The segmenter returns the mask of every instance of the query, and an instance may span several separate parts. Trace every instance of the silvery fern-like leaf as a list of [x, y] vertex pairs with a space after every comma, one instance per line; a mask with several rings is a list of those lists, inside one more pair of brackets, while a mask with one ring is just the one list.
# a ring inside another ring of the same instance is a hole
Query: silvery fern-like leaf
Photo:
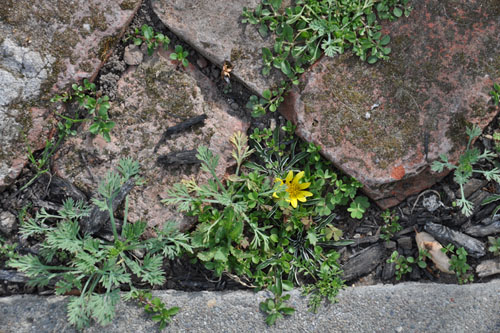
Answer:
[[213, 155], [213, 154], [208, 148], [204, 146], [201, 146], [197, 149], [198, 153], [196, 156], [202, 163], [201, 169], [206, 172], [213, 174], [215, 174], [215, 170], [218, 164], [219, 159], [219, 155]]
[[82, 297], [70, 297], [68, 302], [67, 309], [67, 316], [69, 323], [75, 326], [80, 330], [86, 327], [90, 324], [90, 319], [87, 313], [86, 304], [86, 300]]
[[103, 294], [99, 294], [93, 293], [89, 298], [87, 307], [91, 315], [100, 325], [104, 326], [112, 322], [115, 316], [115, 305], [119, 302], [120, 298], [119, 290], [116, 289], [108, 293]]
[[82, 250], [83, 243], [78, 238], [79, 227], [78, 222], [74, 221], [63, 221], [58, 224], [57, 228], [53, 229], [52, 231], [47, 233], [46, 241], [47, 245], [51, 247], [56, 249], [68, 251], [72, 253], [76, 253]]
[[105, 288], [109, 291], [113, 288], [117, 288], [123, 283], [131, 283], [131, 277], [129, 273], [127, 273], [123, 267], [115, 262], [115, 259], [108, 259], [103, 265], [100, 271], [101, 276], [99, 281], [103, 286]]
[[480, 136], [482, 132], [481, 130], [478, 126], [474, 124], [472, 127], [473, 128], [466, 127], [466, 133], [468, 137], [469, 135], [469, 142], [473, 140], [475, 138]]
[[473, 206], [472, 202], [468, 201], [467, 199], [462, 197], [463, 198], [461, 198], [457, 200], [457, 204], [460, 208], [461, 206], [461, 211], [464, 216], [469, 217], [473, 214]]
[[48, 227], [38, 222], [38, 220], [32, 218], [28, 218], [27, 220], [22, 223], [19, 232], [22, 236], [25, 240], [26, 239], [31, 236], [44, 234], [49, 231], [53, 229], [53, 228]]
[[105, 181], [103, 181], [99, 184], [98, 191], [103, 197], [107, 199], [111, 199], [116, 196], [116, 193], [120, 190], [121, 184], [121, 178], [119, 174], [114, 172], [108, 172], [106, 176]]
[[144, 282], [151, 283], [149, 284], [156, 285], [163, 284], [165, 281], [164, 273], [162, 269], [163, 260], [161, 256], [151, 256], [148, 254], [144, 257], [142, 265], [135, 261], [128, 259], [126, 259], [127, 266], [132, 270], [132, 272]]
[[76, 269], [85, 274], [90, 275], [96, 272], [98, 268], [96, 264], [101, 261], [102, 258], [96, 258], [95, 255], [92, 255], [84, 251], [82, 251], [75, 254], [74, 265]]
[[108, 210], [108, 206], [106, 200], [104, 199], [92, 198], [91, 201], [94, 205], [98, 207], [101, 211], [106, 211]]
[[140, 173], [140, 166], [138, 162], [133, 160], [132, 158], [121, 158], [119, 162], [117, 169], [122, 175], [125, 178], [121, 181], [125, 182], [130, 178]]
[[165, 274], [162, 268], [163, 260], [162, 256], [155, 255], [151, 256], [147, 253], [143, 260], [142, 267], [143, 273], [142, 278], [141, 276], [142, 281], [146, 282], [152, 285], [162, 285], [165, 281]]
[[89, 216], [90, 212], [90, 207], [82, 201], [73, 202], [75, 201], [71, 198], [68, 198], [63, 202], [63, 206], [58, 212], [61, 218], [66, 219], [78, 219], [84, 217]]

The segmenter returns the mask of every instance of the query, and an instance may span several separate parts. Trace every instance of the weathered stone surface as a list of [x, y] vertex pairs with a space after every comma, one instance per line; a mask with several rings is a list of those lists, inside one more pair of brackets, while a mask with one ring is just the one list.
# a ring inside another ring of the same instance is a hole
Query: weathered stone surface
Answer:
[[225, 61], [230, 61], [233, 66], [232, 75], [241, 81], [253, 91], [260, 94], [264, 90], [277, 83], [283, 78], [274, 70], [270, 77], [265, 77], [261, 75], [262, 59], [261, 51], [262, 47], [272, 48], [273, 42], [271, 37], [264, 39], [260, 36], [255, 26], [243, 24], [241, 22], [241, 15], [244, 7], [254, 8], [262, 2], [258, 0], [236, 0], [232, 1], [220, 0], [209, 1], [201, 0], [190, 1], [180, 0], [152, 0], [153, 10], [166, 26], [211, 61], [221, 67]]
[[302, 83], [289, 94], [281, 111], [298, 125], [297, 133], [307, 140], [321, 145], [323, 154], [347, 173], [355, 177], [365, 185], [365, 191], [383, 208], [395, 205], [406, 197], [432, 185], [444, 175], [431, 173], [429, 166], [441, 154], [447, 154], [455, 162], [466, 144], [465, 126], [473, 122], [482, 128], [490, 122], [499, 109], [492, 106], [488, 93], [493, 83], [500, 78], [500, 7], [497, 0], [479, 1], [441, 1], [424, 0], [411, 2], [414, 9], [409, 18], [403, 18], [393, 23], [384, 22], [384, 32], [390, 35], [392, 52], [389, 60], [370, 65], [349, 54], [333, 58], [323, 58], [302, 77]]
[[0, 5], [0, 142], [0, 191], [4, 190], [19, 174], [27, 161], [27, 144], [34, 150], [43, 148], [50, 129], [51, 114], [49, 110], [48, 101], [54, 92], [65, 87], [70, 83], [89, 77], [95, 74], [119, 33], [132, 17], [135, 9], [141, 0], [110, 1], [92, 0], [88, 1], [80, 0], [76, 1], [60, 0], [49, 1], [37, 0], [1, 0]]
[[[112, 140], [108, 143], [100, 136], [94, 137], [84, 129], [82, 134], [67, 141], [59, 151], [54, 167], [55, 171], [63, 177], [72, 181], [83, 190], [95, 193], [99, 182], [109, 170], [115, 169], [120, 158], [132, 158], [141, 164], [141, 175], [145, 181], [145, 186], [136, 186], [130, 193], [130, 202], [129, 215], [131, 222], [140, 219], [147, 221], [150, 226], [159, 226], [169, 219], [180, 221], [180, 214], [172, 207], [167, 207], [160, 202], [166, 195], [166, 189], [183, 178], [194, 178], [199, 181], [205, 178], [198, 165], [164, 167], [157, 162], [159, 156], [172, 152], [195, 149], [201, 145], [205, 145], [220, 157], [218, 172], [219, 176], [223, 176], [229, 163], [232, 163], [230, 153], [232, 149], [229, 139], [235, 131], [245, 132], [248, 125], [240, 120], [229, 115], [230, 108], [218, 95], [214, 84], [192, 65], [186, 71], [168, 57], [170, 52], [162, 50], [151, 57], [146, 57], [144, 62], [138, 66], [131, 67], [120, 77], [115, 102], [111, 104], [110, 113], [116, 125], [111, 134]], [[187, 119], [204, 113], [207, 117], [204, 123], [169, 137], [164, 144], [159, 145], [155, 153], [155, 147], [166, 129]]]
[[[273, 296], [269, 291], [184, 292], [173, 290], [153, 291], [153, 295], [160, 298], [167, 308], [177, 305], [181, 309], [162, 332], [184, 332], [195, 333], [218, 332], [232, 333], [251, 332], [279, 333], [288, 332], [498, 332], [500, 328], [498, 312], [500, 304], [500, 279], [489, 282], [464, 285], [427, 283], [404, 283], [355, 287], [349, 287], [340, 291], [334, 303], [325, 302], [317, 313], [311, 312], [308, 297], [304, 297], [298, 288], [290, 292], [291, 296], [287, 304], [296, 310], [293, 314], [279, 320], [272, 326], [266, 326], [265, 315], [259, 309], [259, 303]], [[45, 297], [33, 295], [16, 295], [0, 298], [0, 332], [5, 333], [21, 333], [44, 332], [73, 333], [78, 331], [67, 323], [67, 305], [68, 297], [60, 296]], [[95, 325], [83, 330], [87, 333], [117, 333], [128, 332], [147, 333], [159, 331], [159, 324], [153, 321], [136, 302], [120, 302], [117, 306], [116, 317], [111, 324], [105, 327]]]
[[0, 230], [3, 234], [8, 235], [12, 232], [15, 225], [16, 220], [16, 216], [11, 213], [7, 211], [4, 211], [0, 213]]

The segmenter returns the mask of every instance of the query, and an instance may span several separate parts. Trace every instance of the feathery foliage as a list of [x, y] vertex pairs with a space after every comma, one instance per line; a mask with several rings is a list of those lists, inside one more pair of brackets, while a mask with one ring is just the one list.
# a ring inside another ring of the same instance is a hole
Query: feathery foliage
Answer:
[[[102, 326], [109, 324], [115, 318], [115, 307], [121, 298], [119, 290], [122, 286], [127, 285], [129, 289], [133, 289], [132, 281], [134, 276], [146, 285], [162, 285], [165, 281], [164, 272], [162, 266], [164, 257], [173, 258], [185, 251], [192, 252], [191, 246], [187, 237], [179, 232], [171, 223], [167, 223], [163, 230], [157, 231], [159, 238], [147, 240], [140, 240], [146, 229], [146, 222], [140, 221], [128, 224], [125, 218], [120, 235], [117, 229], [111, 203], [123, 184], [139, 173], [139, 164], [130, 159], [124, 159], [119, 162], [118, 171], [108, 173], [104, 182], [99, 185], [100, 198], [94, 198], [93, 202], [101, 209], [109, 212], [115, 239], [111, 242], [96, 238], [88, 234], [81, 234], [79, 220], [89, 215], [90, 207], [81, 202], [75, 202], [68, 198], [57, 214], [49, 214], [43, 208], [34, 219], [30, 218], [21, 225], [20, 234], [24, 237], [39, 237], [43, 239], [42, 250], [38, 256], [30, 254], [12, 259], [8, 265], [26, 274], [30, 279], [29, 284], [35, 286], [44, 286], [55, 282], [56, 293], [62, 295], [76, 290], [79, 295], [70, 297], [68, 304], [68, 321], [79, 329], [86, 327], [94, 320]], [[145, 257], [140, 260], [131, 255], [131, 251], [141, 249], [147, 250]], [[165, 310], [173, 315], [175, 311]], [[59, 260], [59, 256], [67, 260]]]

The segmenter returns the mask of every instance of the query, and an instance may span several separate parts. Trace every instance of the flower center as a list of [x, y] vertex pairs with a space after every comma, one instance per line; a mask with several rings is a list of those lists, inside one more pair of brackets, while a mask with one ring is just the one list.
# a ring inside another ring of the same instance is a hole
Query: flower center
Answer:
[[292, 199], [293, 196], [295, 198], [300, 190], [298, 184], [292, 183], [288, 185], [287, 191]]

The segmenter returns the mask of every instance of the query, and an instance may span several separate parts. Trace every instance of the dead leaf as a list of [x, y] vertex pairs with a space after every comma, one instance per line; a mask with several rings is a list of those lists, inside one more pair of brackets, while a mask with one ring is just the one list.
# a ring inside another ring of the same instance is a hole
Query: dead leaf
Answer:
[[305, 230], [309, 230], [309, 229], [311, 226], [313, 222], [311, 216], [307, 216], [309, 217], [304, 217], [301, 219], [301, 223], [304, 225]]
[[228, 61], [226, 61], [223, 63], [223, 67], [221, 73], [221, 78], [227, 81], [228, 83], [230, 76], [230, 74], [233, 68], [232, 64]]
[[420, 233], [416, 232], [415, 240], [419, 249], [428, 251], [430, 258], [434, 263], [437, 268], [444, 273], [453, 274], [453, 272], [449, 270], [450, 264], [450, 258], [444, 253], [440, 250], [443, 248], [441, 244], [434, 239], [431, 235], [425, 232]]

